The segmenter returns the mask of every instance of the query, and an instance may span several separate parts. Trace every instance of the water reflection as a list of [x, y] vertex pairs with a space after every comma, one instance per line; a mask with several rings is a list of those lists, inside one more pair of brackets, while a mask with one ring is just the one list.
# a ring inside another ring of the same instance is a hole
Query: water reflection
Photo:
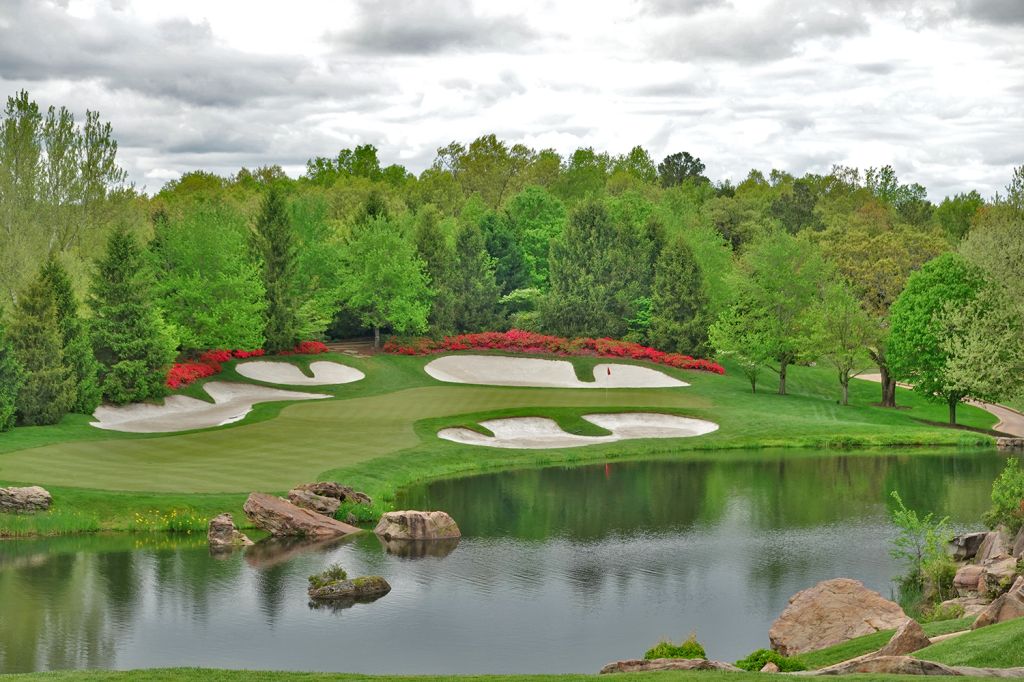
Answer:
[[[887, 594], [894, 567], [885, 547], [893, 532], [885, 519], [889, 490], [898, 489], [911, 507], [950, 515], [957, 524], [974, 524], [988, 504], [988, 490], [1005, 460], [990, 453], [824, 457], [809, 453], [717, 453], [703, 461], [631, 463], [501, 473], [433, 484], [408, 491], [402, 506], [446, 509], [457, 519], [465, 535], [460, 544], [386, 546], [371, 535], [325, 543], [268, 542], [213, 558], [201, 538], [185, 536], [98, 536], [0, 542], [0, 672], [95, 667], [195, 666], [346, 671], [368, 673], [593, 672], [610, 659], [636, 656], [661, 637], [680, 638], [695, 628], [712, 656], [732, 660], [766, 643], [767, 627], [792, 593], [822, 579], [848, 574]], [[354, 575], [383, 575], [394, 587], [386, 599], [343, 609], [310, 609], [305, 578], [336, 561]]]

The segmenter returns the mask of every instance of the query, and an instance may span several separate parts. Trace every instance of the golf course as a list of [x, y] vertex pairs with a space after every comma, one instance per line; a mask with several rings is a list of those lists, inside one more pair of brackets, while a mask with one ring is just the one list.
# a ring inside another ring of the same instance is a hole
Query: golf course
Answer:
[[[17, 535], [80, 530], [131, 530], [137, 518], [169, 518], [172, 513], [196, 520], [196, 531], [214, 514], [229, 510], [242, 519], [241, 504], [251, 490], [282, 492], [304, 481], [339, 480], [369, 493], [379, 505], [387, 505], [401, 486], [436, 478], [497, 469], [626, 458], [685, 457], [690, 451], [763, 447], [844, 449], [871, 446], [990, 446], [994, 440], [983, 432], [997, 421], [981, 408], [961, 407], [961, 423], [974, 430], [943, 428], [943, 408], [901, 389], [899, 410], [878, 408], [879, 388], [868, 382], [853, 382], [851, 406], [838, 406], [832, 373], [812, 366], [792, 369], [790, 396], [777, 396], [768, 387], [753, 394], [747, 381], [730, 370], [724, 375], [647, 365], [691, 385], [674, 388], [567, 389], [460, 385], [434, 380], [423, 369], [433, 358], [380, 354], [361, 358], [340, 354], [314, 356], [359, 370], [366, 379], [345, 384], [285, 388], [331, 395], [330, 400], [258, 403], [243, 421], [216, 428], [172, 434], [128, 434], [94, 428], [86, 415], [68, 415], [59, 425], [18, 429], [0, 438], [0, 483], [44, 486], [63, 501], [43, 516], [0, 516], [0, 535]], [[595, 412], [660, 412], [713, 421], [720, 429], [699, 437], [662, 442], [644, 439], [581, 448], [528, 451], [463, 446], [437, 438], [437, 432], [448, 427], [478, 429], [482, 420], [511, 417], [548, 417], [570, 433], [593, 436], [608, 432], [580, 417]], [[570, 358], [582, 381], [602, 359]], [[216, 381], [256, 383], [227, 365]], [[186, 395], [203, 400], [206, 379], [183, 389]], [[309, 358], [294, 361], [308, 368]]]

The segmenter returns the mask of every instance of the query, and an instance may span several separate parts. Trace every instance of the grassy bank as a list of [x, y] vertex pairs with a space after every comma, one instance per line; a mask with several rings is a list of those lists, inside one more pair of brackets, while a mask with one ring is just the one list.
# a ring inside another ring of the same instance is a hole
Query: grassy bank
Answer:
[[1024, 667], [1024, 618], [986, 627], [953, 639], [938, 643], [916, 653], [914, 657], [957, 666], [986, 667]]
[[[797, 656], [809, 669], [822, 668], [855, 658], [878, 650], [888, 643], [896, 630], [887, 630], [856, 638], [834, 646]], [[969, 629], [975, 618], [964, 618], [958, 619], [922, 624], [927, 636], [931, 637]]]
[[[762, 673], [676, 672], [669, 671], [638, 674], [618, 674], [610, 678], [593, 675], [515, 675], [493, 676], [379, 676], [321, 673], [298, 673], [259, 671], [236, 671], [179, 668], [173, 669], [127, 671], [123, 672], [91, 671], [76, 671], [6, 676], [12, 682], [62, 681], [83, 682], [120, 682], [125, 681], [166, 682], [352, 682], [360, 680], [406, 682], [593, 682], [610, 679], [622, 682], [693, 682], [713, 680], [744, 682], [766, 679]], [[906, 677], [893, 675], [861, 675], [856, 679], [883, 682], [898, 682]], [[978, 680], [991, 678], [954, 677], [930, 677], [929, 680]]]
[[[337, 479], [365, 490], [386, 506], [398, 488], [416, 481], [504, 468], [659, 457], [723, 457], [727, 451], [768, 447], [838, 448], [917, 445], [961, 447], [992, 444], [988, 435], [930, 425], [943, 419], [945, 406], [930, 404], [910, 392], [900, 391], [901, 410], [877, 408], [879, 386], [866, 382], [853, 382], [850, 407], [837, 404], [838, 389], [832, 372], [822, 368], [794, 367], [789, 381], [791, 396], [777, 396], [769, 380], [756, 396], [735, 367], [725, 376], [657, 367], [691, 384], [683, 389], [547, 389], [453, 385], [434, 381], [422, 369], [431, 358], [380, 355], [370, 358], [321, 356], [355, 366], [366, 373], [366, 380], [339, 386], [302, 389], [331, 394], [335, 399], [303, 403], [258, 405], [243, 423], [179, 434], [139, 435], [103, 431], [90, 427], [86, 417], [73, 415], [54, 427], [20, 428], [0, 436], [0, 484], [40, 484], [51, 490], [58, 501], [54, 513], [29, 517], [0, 516], [0, 534], [56, 533], [98, 529], [160, 529], [197, 523], [223, 510], [239, 514], [249, 491], [284, 492], [294, 484], [317, 479]], [[721, 425], [717, 432], [691, 439], [627, 441], [608, 445], [537, 451], [491, 449], [438, 440], [436, 430], [450, 425], [475, 426], [479, 421], [500, 416], [549, 415], [571, 432], [593, 434], [595, 427], [579, 417], [592, 411], [657, 411], [706, 418]], [[959, 411], [963, 424], [976, 429], [989, 429], [996, 420], [983, 410], [965, 406]], [[581, 376], [603, 359], [573, 358]], [[214, 380], [247, 381], [229, 365]], [[202, 395], [198, 385], [187, 388], [189, 395]]]

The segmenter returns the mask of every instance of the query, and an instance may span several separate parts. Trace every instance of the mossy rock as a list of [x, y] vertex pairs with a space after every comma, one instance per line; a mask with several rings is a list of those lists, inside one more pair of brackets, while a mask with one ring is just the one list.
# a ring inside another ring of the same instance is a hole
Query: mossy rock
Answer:
[[386, 594], [391, 590], [391, 585], [381, 576], [366, 576], [358, 578], [337, 580], [317, 587], [309, 587], [308, 594], [310, 598], [316, 600], [360, 600], [380, 597]]

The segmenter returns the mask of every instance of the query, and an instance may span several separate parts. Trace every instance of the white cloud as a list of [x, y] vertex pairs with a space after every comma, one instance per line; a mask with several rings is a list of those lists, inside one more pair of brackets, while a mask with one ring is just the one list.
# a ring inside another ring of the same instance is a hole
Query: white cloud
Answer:
[[8, 94], [23, 86], [42, 104], [97, 109], [113, 123], [122, 162], [138, 184], [152, 190], [185, 170], [200, 168], [224, 174], [272, 162], [298, 173], [307, 158], [363, 143], [376, 143], [385, 162], [402, 162], [416, 172], [429, 165], [437, 146], [491, 132], [567, 154], [580, 145], [621, 153], [643, 143], [656, 159], [682, 149], [701, 156], [712, 178], [739, 180], [752, 168], [779, 167], [797, 174], [826, 171], [831, 164], [895, 165], [902, 181], [926, 184], [933, 199], [974, 187], [988, 195], [1005, 185], [1013, 165], [1024, 163], [1024, 51], [1024, 25], [1019, 0], [820, 0], [636, 0], [619, 3], [524, 1], [513, 14], [486, 0], [386, 1], [378, 3], [320, 0], [288, 5], [238, 0], [163, 3], [99, 0], [11, 0], [0, 4], [0, 84]]

